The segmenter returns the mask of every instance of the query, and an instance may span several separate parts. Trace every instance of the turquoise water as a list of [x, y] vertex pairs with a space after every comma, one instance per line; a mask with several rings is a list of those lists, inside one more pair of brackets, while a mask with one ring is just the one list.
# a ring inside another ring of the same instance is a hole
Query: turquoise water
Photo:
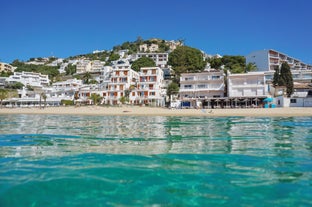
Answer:
[[0, 115], [0, 207], [29, 206], [195, 206], [312, 206], [312, 117], [275, 118], [263, 117], [222, 117], [218, 118], [200, 117], [147, 117], [125, 116], [91, 116], [27, 115]]

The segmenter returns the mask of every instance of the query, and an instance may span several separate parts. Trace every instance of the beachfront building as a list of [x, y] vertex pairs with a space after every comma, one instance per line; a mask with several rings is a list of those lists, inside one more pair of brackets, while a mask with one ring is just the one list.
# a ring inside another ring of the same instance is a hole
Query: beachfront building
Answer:
[[16, 68], [17, 67], [13, 67], [12, 65], [6, 63], [0, 62], [0, 72], [12, 72], [13, 73]]
[[54, 91], [58, 91], [56, 92], [63, 91], [76, 91], [83, 85], [82, 80], [79, 80], [75, 78], [76, 79], [69, 79], [65, 81], [57, 82], [53, 83], [52, 86], [54, 89]]
[[164, 76], [162, 69], [158, 67], [144, 67], [140, 69], [138, 82], [135, 84], [133, 88], [130, 88], [130, 92], [129, 97], [130, 104], [140, 105], [142, 104], [152, 106], [164, 106], [165, 102], [165, 96], [166, 92], [163, 88], [163, 84]]
[[179, 94], [181, 102], [181, 108], [194, 108], [203, 107], [208, 108], [212, 107], [216, 105], [215, 103], [219, 102], [224, 96], [224, 91], [225, 87], [224, 80], [224, 75], [223, 71], [207, 71], [199, 73], [185, 73], [181, 74], [180, 81], [180, 87]]
[[278, 51], [271, 49], [267, 49], [269, 50], [264, 50], [254, 51], [247, 55], [246, 58], [246, 64], [250, 63], [254, 63], [259, 71], [274, 71], [275, 68], [280, 66], [283, 62], [287, 62], [292, 70], [297, 71], [301, 71], [312, 70], [312, 65], [311, 65], [304, 63], [298, 59], [289, 56], [285, 54]]
[[229, 98], [230, 106], [233, 107], [248, 107], [253, 106], [258, 107], [262, 100], [266, 98], [269, 94], [269, 86], [265, 80], [265, 74], [262, 72], [252, 72], [241, 74], [232, 74], [228, 72], [227, 77], [227, 97]]
[[169, 54], [167, 53], [137, 53], [136, 58], [137, 59], [144, 57], [148, 57], [154, 60], [155, 63], [157, 67], [164, 68], [168, 67], [167, 63], [168, 61]]
[[130, 90], [130, 86], [134, 85], [138, 82], [139, 78], [139, 73], [131, 69], [131, 64], [127, 61], [120, 61], [113, 65], [113, 69], [111, 74], [110, 75], [110, 81], [107, 85], [107, 93], [104, 94], [104, 103], [113, 105], [120, 104], [120, 98], [122, 97], [126, 97], [127, 94], [125, 92], [126, 90]]
[[25, 86], [40, 87], [48, 86], [50, 83], [50, 81], [48, 75], [42, 75], [41, 73], [27, 72], [23, 71], [21, 72], [14, 72], [14, 74], [10, 76], [6, 79], [6, 82], [9, 84], [13, 84], [19, 82], [23, 84]]

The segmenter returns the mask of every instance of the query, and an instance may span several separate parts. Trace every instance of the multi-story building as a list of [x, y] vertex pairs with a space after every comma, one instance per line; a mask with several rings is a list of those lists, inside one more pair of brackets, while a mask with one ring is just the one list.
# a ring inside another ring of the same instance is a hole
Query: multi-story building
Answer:
[[163, 83], [164, 77], [162, 69], [158, 67], [144, 67], [140, 69], [139, 76], [140, 76], [138, 81], [136, 84], [135, 89], [130, 91], [130, 97], [129, 95], [130, 103], [133, 104], [142, 104], [156, 106], [164, 106], [165, 102], [164, 97], [165, 99], [165, 91], [163, 88]]
[[168, 59], [169, 54], [167, 53], [137, 53], [136, 58], [137, 59], [143, 57], [148, 57], [154, 60], [155, 63], [157, 67], [164, 68], [165, 68], [169, 65], [167, 65]]
[[267, 97], [268, 93], [268, 86], [265, 81], [265, 77], [264, 73], [260, 72], [248, 72], [250, 73], [236, 74], [232, 74], [228, 73], [227, 78], [227, 96], [230, 98], [246, 98]]
[[225, 87], [224, 80], [224, 73], [221, 71], [210, 71], [212, 72], [190, 73], [185, 73], [181, 74], [180, 81], [180, 86], [179, 95], [182, 102], [182, 107], [195, 107], [208, 106], [208, 100], [212, 100], [217, 99], [224, 97], [224, 91]]
[[95, 60], [91, 62], [91, 72], [100, 72], [101, 70], [104, 66], [104, 62], [103, 62], [99, 60]]
[[9, 84], [13, 84], [17, 82], [19, 82], [26, 86], [28, 85], [30, 86], [39, 87], [48, 86], [50, 82], [48, 75], [42, 75], [41, 73], [27, 72], [21, 71], [23, 72], [14, 72], [14, 74], [7, 78], [6, 81]]
[[113, 66], [113, 70], [110, 77], [110, 81], [108, 84], [107, 94], [103, 92], [104, 99], [104, 103], [109, 104], [115, 105], [120, 103], [120, 98], [126, 96], [125, 91], [130, 89], [130, 86], [134, 85], [138, 82], [139, 78], [139, 74], [135, 71], [131, 69], [131, 65], [127, 62], [118, 62], [120, 63]]
[[90, 72], [92, 68], [92, 65], [90, 60], [81, 60], [83, 61], [79, 61], [76, 66], [76, 73], [81, 74], [79, 73], [83, 73]]
[[55, 91], [77, 91], [82, 85], [82, 80], [79, 80], [75, 78], [76, 79], [71, 79], [64, 81], [60, 82], [56, 82], [52, 84], [52, 88], [53, 87]]
[[0, 72], [4, 71], [5, 72], [15, 72], [13, 71], [17, 68], [15, 67], [14, 67], [9, 64], [0, 62]]
[[280, 66], [283, 62], [287, 62], [292, 70], [312, 70], [312, 65], [311, 65], [304, 63], [297, 59], [289, 56], [285, 54], [272, 49], [268, 49], [270, 50], [264, 50], [256, 51], [252, 52], [246, 56], [246, 63], [254, 63], [259, 71], [274, 71], [275, 68]]

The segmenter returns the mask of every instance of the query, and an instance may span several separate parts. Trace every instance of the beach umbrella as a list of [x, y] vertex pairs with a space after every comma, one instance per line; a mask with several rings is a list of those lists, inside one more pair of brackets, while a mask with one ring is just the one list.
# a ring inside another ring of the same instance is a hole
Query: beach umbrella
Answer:
[[273, 98], [269, 97], [266, 98], [262, 101], [267, 102], [272, 102], [273, 100]]

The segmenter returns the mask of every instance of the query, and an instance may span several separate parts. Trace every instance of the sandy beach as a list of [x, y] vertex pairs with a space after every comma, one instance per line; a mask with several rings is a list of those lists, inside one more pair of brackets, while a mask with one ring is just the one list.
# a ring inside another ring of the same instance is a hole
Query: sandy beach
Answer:
[[41, 114], [78, 115], [122, 115], [129, 116], [133, 115], [138, 116], [209, 116], [213, 117], [226, 116], [274, 116], [278, 117], [301, 116], [312, 116], [312, 107], [306, 108], [251, 108], [243, 109], [245, 108], [233, 109], [176, 109], [160, 108], [150, 107], [128, 106], [115, 107], [99, 106], [82, 106], [80, 107], [51, 107], [43, 109], [35, 108], [0, 108], [0, 114]]

